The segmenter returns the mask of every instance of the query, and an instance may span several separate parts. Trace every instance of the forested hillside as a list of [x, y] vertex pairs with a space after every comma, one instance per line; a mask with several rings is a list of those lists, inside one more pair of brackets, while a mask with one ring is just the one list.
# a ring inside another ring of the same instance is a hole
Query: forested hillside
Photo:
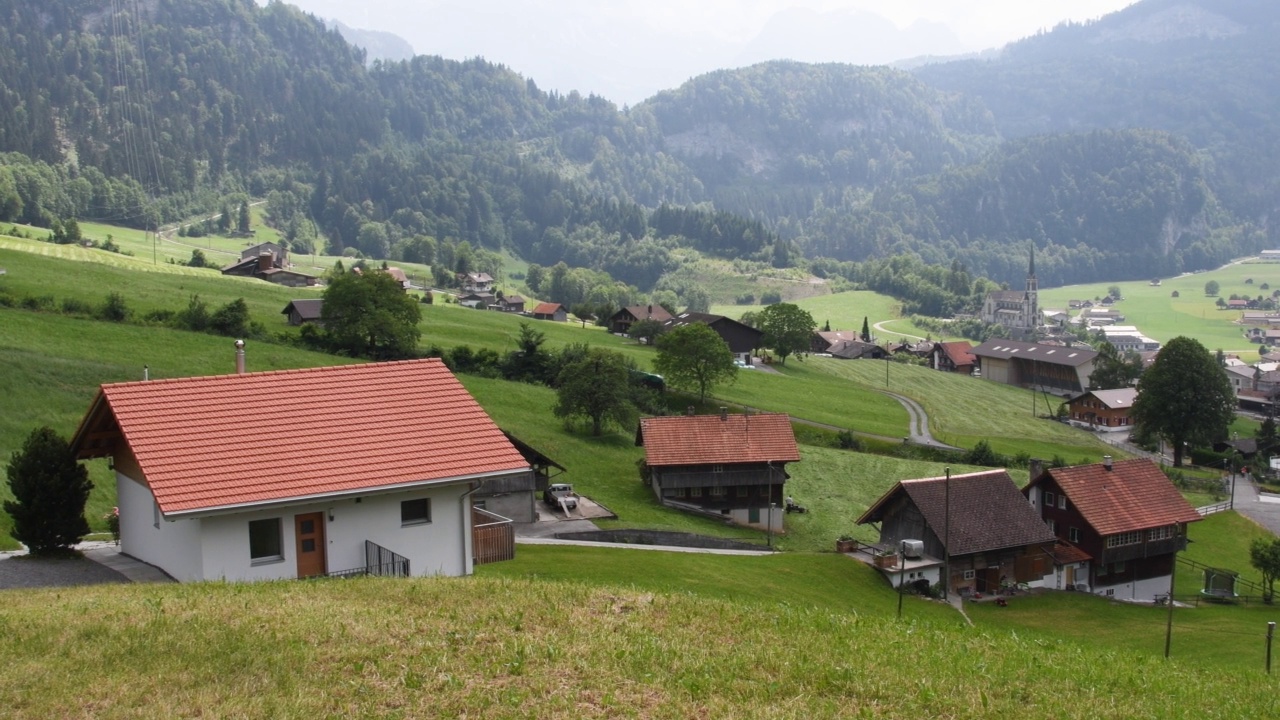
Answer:
[[[979, 277], [1018, 282], [1029, 241], [1038, 246], [1042, 283], [1142, 277], [1204, 268], [1278, 240], [1269, 218], [1277, 206], [1280, 98], [1271, 81], [1280, 65], [1270, 42], [1278, 11], [1241, 0], [1148, 0], [1092, 25], [1068, 26], [1012, 46], [999, 60], [949, 63], [916, 71], [778, 62], [705, 75], [632, 108], [618, 108], [603, 98], [551, 93], [504, 67], [477, 59], [459, 62], [426, 55], [399, 62], [373, 61], [317, 19], [277, 1], [260, 8], [253, 0], [0, 0], [0, 220], [50, 225], [54, 219], [80, 218], [149, 228], [227, 207], [230, 198], [265, 198], [268, 218], [299, 251], [324, 241], [332, 252], [437, 264], [445, 272], [503, 250], [537, 265], [583, 269], [564, 302], [629, 303], [650, 292], [681, 262], [683, 248], [778, 268], [798, 264], [860, 283], [933, 265], [953, 268], [947, 277], [892, 282], [921, 307], [955, 308], [979, 296]], [[903, 253], [916, 261], [885, 263]]]

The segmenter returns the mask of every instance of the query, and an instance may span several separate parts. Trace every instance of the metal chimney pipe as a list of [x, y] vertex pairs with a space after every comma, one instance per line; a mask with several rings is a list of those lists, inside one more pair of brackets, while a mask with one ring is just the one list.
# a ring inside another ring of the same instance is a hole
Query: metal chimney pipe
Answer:
[[144, 366], [144, 376], [143, 380], [148, 382], [149, 378], [149, 366], [145, 365]]
[[1106, 471], [1112, 471], [1112, 461], [1113, 459], [1111, 455], [1103, 455], [1103, 465]]
[[236, 351], [236, 374], [243, 374], [246, 372], [245, 365], [245, 357], [244, 346], [245, 344], [243, 340], [236, 340], [234, 344]]

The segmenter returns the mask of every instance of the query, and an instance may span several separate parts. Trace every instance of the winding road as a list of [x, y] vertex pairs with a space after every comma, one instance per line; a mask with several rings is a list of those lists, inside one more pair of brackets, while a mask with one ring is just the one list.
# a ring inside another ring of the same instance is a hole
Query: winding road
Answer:
[[955, 450], [961, 449], [941, 442], [933, 438], [929, 430], [927, 414], [919, 403], [911, 398], [887, 391], [878, 391], [895, 399], [907, 410], [910, 419], [909, 426], [909, 442], [916, 444], [940, 449]]
[[893, 320], [887, 320], [875, 323], [873, 327], [878, 333], [889, 334], [917, 341], [921, 341], [926, 340], [926, 338], [909, 334], [891, 330], [884, 327], [884, 324], [888, 322], [893, 322]]

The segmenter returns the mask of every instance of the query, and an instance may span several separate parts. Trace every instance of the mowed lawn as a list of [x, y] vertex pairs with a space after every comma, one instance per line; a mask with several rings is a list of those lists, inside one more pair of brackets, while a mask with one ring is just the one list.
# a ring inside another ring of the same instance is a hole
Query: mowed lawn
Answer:
[[[1039, 290], [1040, 306], [1065, 309], [1070, 299], [1089, 300], [1105, 295], [1112, 284], [1121, 288], [1123, 299], [1113, 307], [1125, 316], [1124, 324], [1137, 326], [1143, 333], [1163, 343], [1179, 336], [1194, 337], [1210, 350], [1240, 353], [1248, 361], [1255, 360], [1259, 346], [1244, 339], [1241, 326], [1237, 323], [1242, 313], [1218, 308], [1216, 304], [1217, 297], [1205, 296], [1205, 284], [1216, 280], [1220, 287], [1219, 296], [1225, 299], [1235, 294], [1245, 297], [1269, 296], [1280, 287], [1280, 264], [1255, 261], [1244, 261], [1211, 271], [1165, 279], [1158, 288], [1144, 281], [1089, 284]], [[1268, 284], [1270, 289], [1262, 289], [1262, 284]]]
[[891, 362], [859, 360], [850, 361], [827, 358], [809, 358], [804, 364], [813, 369], [867, 388], [884, 389], [915, 399], [926, 409], [931, 433], [942, 442], [968, 448], [985, 438], [996, 451], [1007, 454], [1027, 453], [1031, 456], [1048, 460], [1058, 455], [1073, 465], [1083, 459], [1093, 462], [1100, 461], [1103, 454], [1124, 455], [1085, 431], [1039, 416], [1056, 413], [1062, 399], [972, 377], [935, 371], [922, 366]]

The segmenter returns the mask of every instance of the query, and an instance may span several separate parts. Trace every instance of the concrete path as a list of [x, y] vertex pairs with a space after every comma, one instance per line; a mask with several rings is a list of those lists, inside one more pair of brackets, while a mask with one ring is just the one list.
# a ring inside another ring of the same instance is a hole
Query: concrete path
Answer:
[[31, 558], [25, 549], [0, 553], [0, 589], [11, 588], [67, 587], [95, 584], [141, 582], [175, 582], [171, 578], [157, 568], [123, 554], [113, 542], [90, 542], [76, 545], [82, 556], [65, 558]]
[[955, 450], [959, 449], [936, 440], [931, 436], [928, 426], [928, 418], [922, 406], [913, 399], [887, 391], [876, 391], [887, 395], [898, 401], [908, 412], [910, 419], [909, 423], [910, 443], [942, 449]]
[[925, 340], [926, 338], [896, 331], [888, 329], [882, 326], [887, 322], [894, 322], [891, 320], [883, 321], [874, 324], [873, 328], [879, 333], [899, 336], [910, 340], [921, 341]]
[[726, 555], [755, 556], [773, 555], [774, 551], [761, 551], [697, 548], [674, 546], [664, 546], [591, 541], [565, 540], [547, 537], [516, 536], [516, 543], [524, 545], [569, 545], [574, 546], [619, 549]]
[[83, 543], [77, 547], [81, 550], [85, 557], [126, 577], [129, 581], [137, 583], [172, 583], [176, 581], [158, 568], [124, 554], [120, 550], [114, 543]]

